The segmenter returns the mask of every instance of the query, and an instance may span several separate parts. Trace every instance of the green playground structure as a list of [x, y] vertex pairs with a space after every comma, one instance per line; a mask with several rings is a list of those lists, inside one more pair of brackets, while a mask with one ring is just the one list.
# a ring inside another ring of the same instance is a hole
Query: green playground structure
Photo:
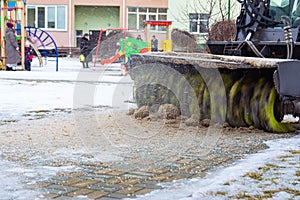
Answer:
[[148, 52], [149, 51], [148, 47], [148, 43], [134, 38], [127, 37], [125, 40], [122, 37], [119, 41], [120, 47], [120, 53], [124, 54], [125, 51], [126, 58], [129, 58], [131, 54], [142, 53]]
[[125, 39], [123, 38], [119, 39], [119, 41], [118, 43], [120, 48], [116, 55], [115, 55], [111, 58], [102, 60], [101, 63], [102, 65], [111, 63], [115, 61], [120, 57], [124, 55], [125, 55], [125, 60], [128, 61], [130, 57], [131, 54], [142, 53], [148, 52], [149, 51], [148, 47], [148, 43], [134, 38], [126, 37]]

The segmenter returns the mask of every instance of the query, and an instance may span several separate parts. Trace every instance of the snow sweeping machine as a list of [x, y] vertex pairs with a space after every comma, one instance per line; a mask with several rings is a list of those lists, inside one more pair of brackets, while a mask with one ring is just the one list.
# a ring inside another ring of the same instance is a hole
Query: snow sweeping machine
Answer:
[[300, 0], [238, 0], [241, 5], [241, 11], [236, 21], [236, 35], [234, 41], [208, 41], [207, 44], [211, 54], [195, 53], [165, 52], [138, 54], [132, 54], [127, 67], [135, 85], [135, 96], [138, 107], [145, 105], [151, 106], [170, 103], [180, 107], [181, 114], [189, 116], [196, 116], [200, 120], [209, 118], [213, 122], [226, 122], [233, 127], [247, 127], [252, 126], [256, 128], [271, 132], [292, 132], [299, 126], [283, 121], [285, 115], [300, 116], [300, 88], [299, 83], [300, 75]]

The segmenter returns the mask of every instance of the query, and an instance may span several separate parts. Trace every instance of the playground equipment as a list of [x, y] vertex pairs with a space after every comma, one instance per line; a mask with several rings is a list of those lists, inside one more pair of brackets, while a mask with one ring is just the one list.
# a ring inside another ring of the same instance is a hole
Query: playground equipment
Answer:
[[128, 36], [131, 32], [127, 33], [127, 31], [131, 31], [136, 32], [140, 30], [134, 29], [111, 28], [111, 29], [100, 30], [100, 32], [95, 52], [96, 55], [94, 61], [94, 67], [95, 65], [99, 55], [101, 58], [101, 64], [108, 64], [113, 62], [119, 59], [119, 58], [124, 55], [128, 55], [124, 57], [124, 62], [126, 62], [128, 57], [131, 54], [128, 54], [127, 50], [136, 52], [136, 53], [140, 52], [136, 49], [146, 48], [144, 47], [148, 48], [147, 44], [129, 37]]
[[56, 65], [56, 71], [58, 71], [58, 49], [55, 41], [50, 34], [43, 30], [39, 28], [28, 26], [25, 27], [25, 28], [27, 32], [28, 39], [33, 45], [36, 53], [39, 58], [41, 64], [41, 57], [44, 57], [46, 62], [46, 60], [48, 56], [55, 57]]
[[[109, 31], [122, 31], [124, 32], [123, 37], [118, 39], [118, 42], [116, 42], [118, 45], [119, 50], [117, 50], [115, 54], [109, 58], [102, 59], [100, 63], [103, 64], [101, 65], [108, 64], [114, 62], [124, 55], [124, 63], [127, 63], [130, 58], [131, 54], [151, 52], [151, 39], [150, 34], [151, 26], [165, 26], [166, 28], [166, 39], [162, 41], [162, 50], [165, 52], [170, 52], [172, 49], [171, 32], [171, 28], [172, 22], [170, 21], [163, 20], [155, 21], [151, 20], [147, 20], [145, 21], [146, 29], [145, 27], [146, 38], [146, 42], [130, 37], [127, 36], [126, 31], [129, 31], [128, 35], [132, 32], [140, 32], [140, 30], [134, 29], [112, 29], [100, 30], [100, 32], [98, 40], [98, 44], [96, 48], [96, 56], [94, 60], [94, 66], [95, 66], [97, 58], [98, 55], [101, 48], [102, 42], [102, 38], [104, 34], [105, 33]], [[116, 45], [114, 45], [114, 48], [117, 48]], [[108, 51], [111, 49], [105, 49]]]
[[38, 58], [41, 66], [43, 64], [42, 57], [44, 57], [46, 62], [47, 56], [56, 56], [56, 71], [58, 71], [58, 51], [57, 46], [54, 40], [49, 33], [41, 29], [34, 27], [26, 26], [26, 20], [25, 16], [26, 6], [26, 0], [15, 0], [9, 1], [5, 0], [1, 0], [1, 30], [0, 34], [1, 50], [1, 57], [3, 61], [2, 63], [5, 70], [6, 66], [6, 61], [5, 38], [4, 34], [6, 29], [6, 23], [9, 22], [15, 25], [16, 32], [17, 34], [17, 38], [20, 44], [21, 59], [22, 70], [26, 69], [24, 65], [25, 61], [25, 45], [26, 41], [29, 41], [31, 46], [34, 50]]
[[131, 54], [142, 53], [148, 52], [148, 43], [146, 42], [141, 41], [137, 39], [126, 37], [125, 39], [123, 38], [120, 39], [118, 43], [120, 48], [117, 54], [111, 58], [102, 60], [101, 63], [102, 65], [112, 63], [118, 59], [123, 55], [125, 56], [125, 63], [129, 59]]
[[6, 28], [6, 23], [9, 22], [15, 25], [18, 34], [18, 38], [16, 38], [20, 41], [21, 58], [22, 68], [24, 71], [25, 67], [24, 65], [25, 61], [25, 39], [26, 33], [24, 28], [21, 27], [25, 27], [25, 13], [26, 5], [25, 7], [26, 1], [24, 0], [17, 0], [13, 1], [1, 0], [1, 35], [0, 39], [1, 45], [1, 55], [3, 62], [4, 69], [6, 66], [6, 56], [4, 35]]
[[40, 66], [43, 66], [43, 63], [42, 56], [39, 51], [29, 39], [28, 41], [29, 43], [32, 49], [33, 49], [37, 56], [39, 60]]
[[151, 50], [151, 33], [150, 35], [151, 26], [165, 26], [166, 28], [166, 39], [164, 40], [162, 40], [162, 48], [163, 52], [171, 52], [172, 50], [172, 42], [171, 38], [172, 26], [172, 21], [162, 20], [146, 20], [145, 22], [146, 28], [145, 33], [146, 31], [146, 39], [148, 43], [148, 48], [150, 52]]

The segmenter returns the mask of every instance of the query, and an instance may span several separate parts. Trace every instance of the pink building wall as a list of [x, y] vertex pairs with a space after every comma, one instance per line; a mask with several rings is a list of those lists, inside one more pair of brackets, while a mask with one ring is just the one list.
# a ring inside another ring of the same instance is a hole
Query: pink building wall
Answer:
[[142, 0], [144, 1], [136, 0], [88, 0], [90, 1], [82, 0], [59, 0], [43, 1], [41, 4], [41, 0], [27, 0], [27, 5], [67, 5], [67, 31], [56, 31], [46, 30], [54, 39], [59, 47], [74, 47], [75, 45], [74, 24], [75, 18], [74, 16], [75, 6], [81, 6], [79, 5], [90, 6], [115, 6], [120, 7], [120, 20], [119, 18], [121, 28], [125, 28], [127, 19], [126, 18], [126, 13], [127, 7], [147, 7], [164, 8], [168, 8], [168, 0]]

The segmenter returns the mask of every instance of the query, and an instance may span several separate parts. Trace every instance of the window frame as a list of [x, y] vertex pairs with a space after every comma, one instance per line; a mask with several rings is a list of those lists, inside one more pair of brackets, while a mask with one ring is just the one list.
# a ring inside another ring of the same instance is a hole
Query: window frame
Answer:
[[[136, 15], [136, 23], [135, 21], [136, 27], [131, 29], [138, 29], [140, 30], [145, 28], [144, 23], [141, 27], [140, 22], [140, 16], [144, 15], [146, 16], [146, 20], [151, 20], [150, 17], [151, 15], [151, 17], [155, 16], [155, 19], [158, 20], [159, 18], [159, 16], [165, 16], [166, 20], [167, 18], [167, 13], [168, 9], [166, 8], [147, 7], [137, 7], [129, 6], [131, 7], [127, 7], [127, 13], [126, 20], [127, 18], [126, 28], [129, 28], [129, 18], [131, 19], [133, 19], [128, 16], [131, 15]], [[166, 28], [163, 30], [157, 26], [151, 28], [151, 31], [161, 32], [165, 32], [166, 30]], [[160, 12], [160, 10], [167, 11], [164, 13], [165, 12]], [[155, 8], [156, 12], [153, 12]], [[132, 11], [133, 10], [135, 11]]]
[[[205, 35], [209, 33], [209, 14], [205, 13], [189, 13], [189, 32], [191, 32], [193, 34], [198, 34]], [[192, 31], [191, 28], [193, 23], [196, 23], [196, 27], [197, 29], [196, 31]], [[202, 31], [204, 29], [200, 28], [204, 25], [206, 30]]]
[[[26, 12], [28, 13], [28, 9], [33, 9], [35, 10], [34, 23], [35, 27], [40, 28], [44, 30], [55, 31], [67, 31], [67, 5], [45, 5], [36, 4], [32, 5], [27, 5], [27, 7]], [[64, 28], [58, 28], [58, 7], [64, 7]], [[48, 9], [50, 8], [54, 8], [54, 21], [55, 25], [54, 28], [49, 28], [48, 23], [49, 23], [48, 16]], [[38, 10], [40, 8], [44, 8], [44, 27], [39, 27], [38, 24], [39, 22], [38, 13], [39, 15]], [[26, 20], [28, 24], [28, 14], [26, 19]]]

